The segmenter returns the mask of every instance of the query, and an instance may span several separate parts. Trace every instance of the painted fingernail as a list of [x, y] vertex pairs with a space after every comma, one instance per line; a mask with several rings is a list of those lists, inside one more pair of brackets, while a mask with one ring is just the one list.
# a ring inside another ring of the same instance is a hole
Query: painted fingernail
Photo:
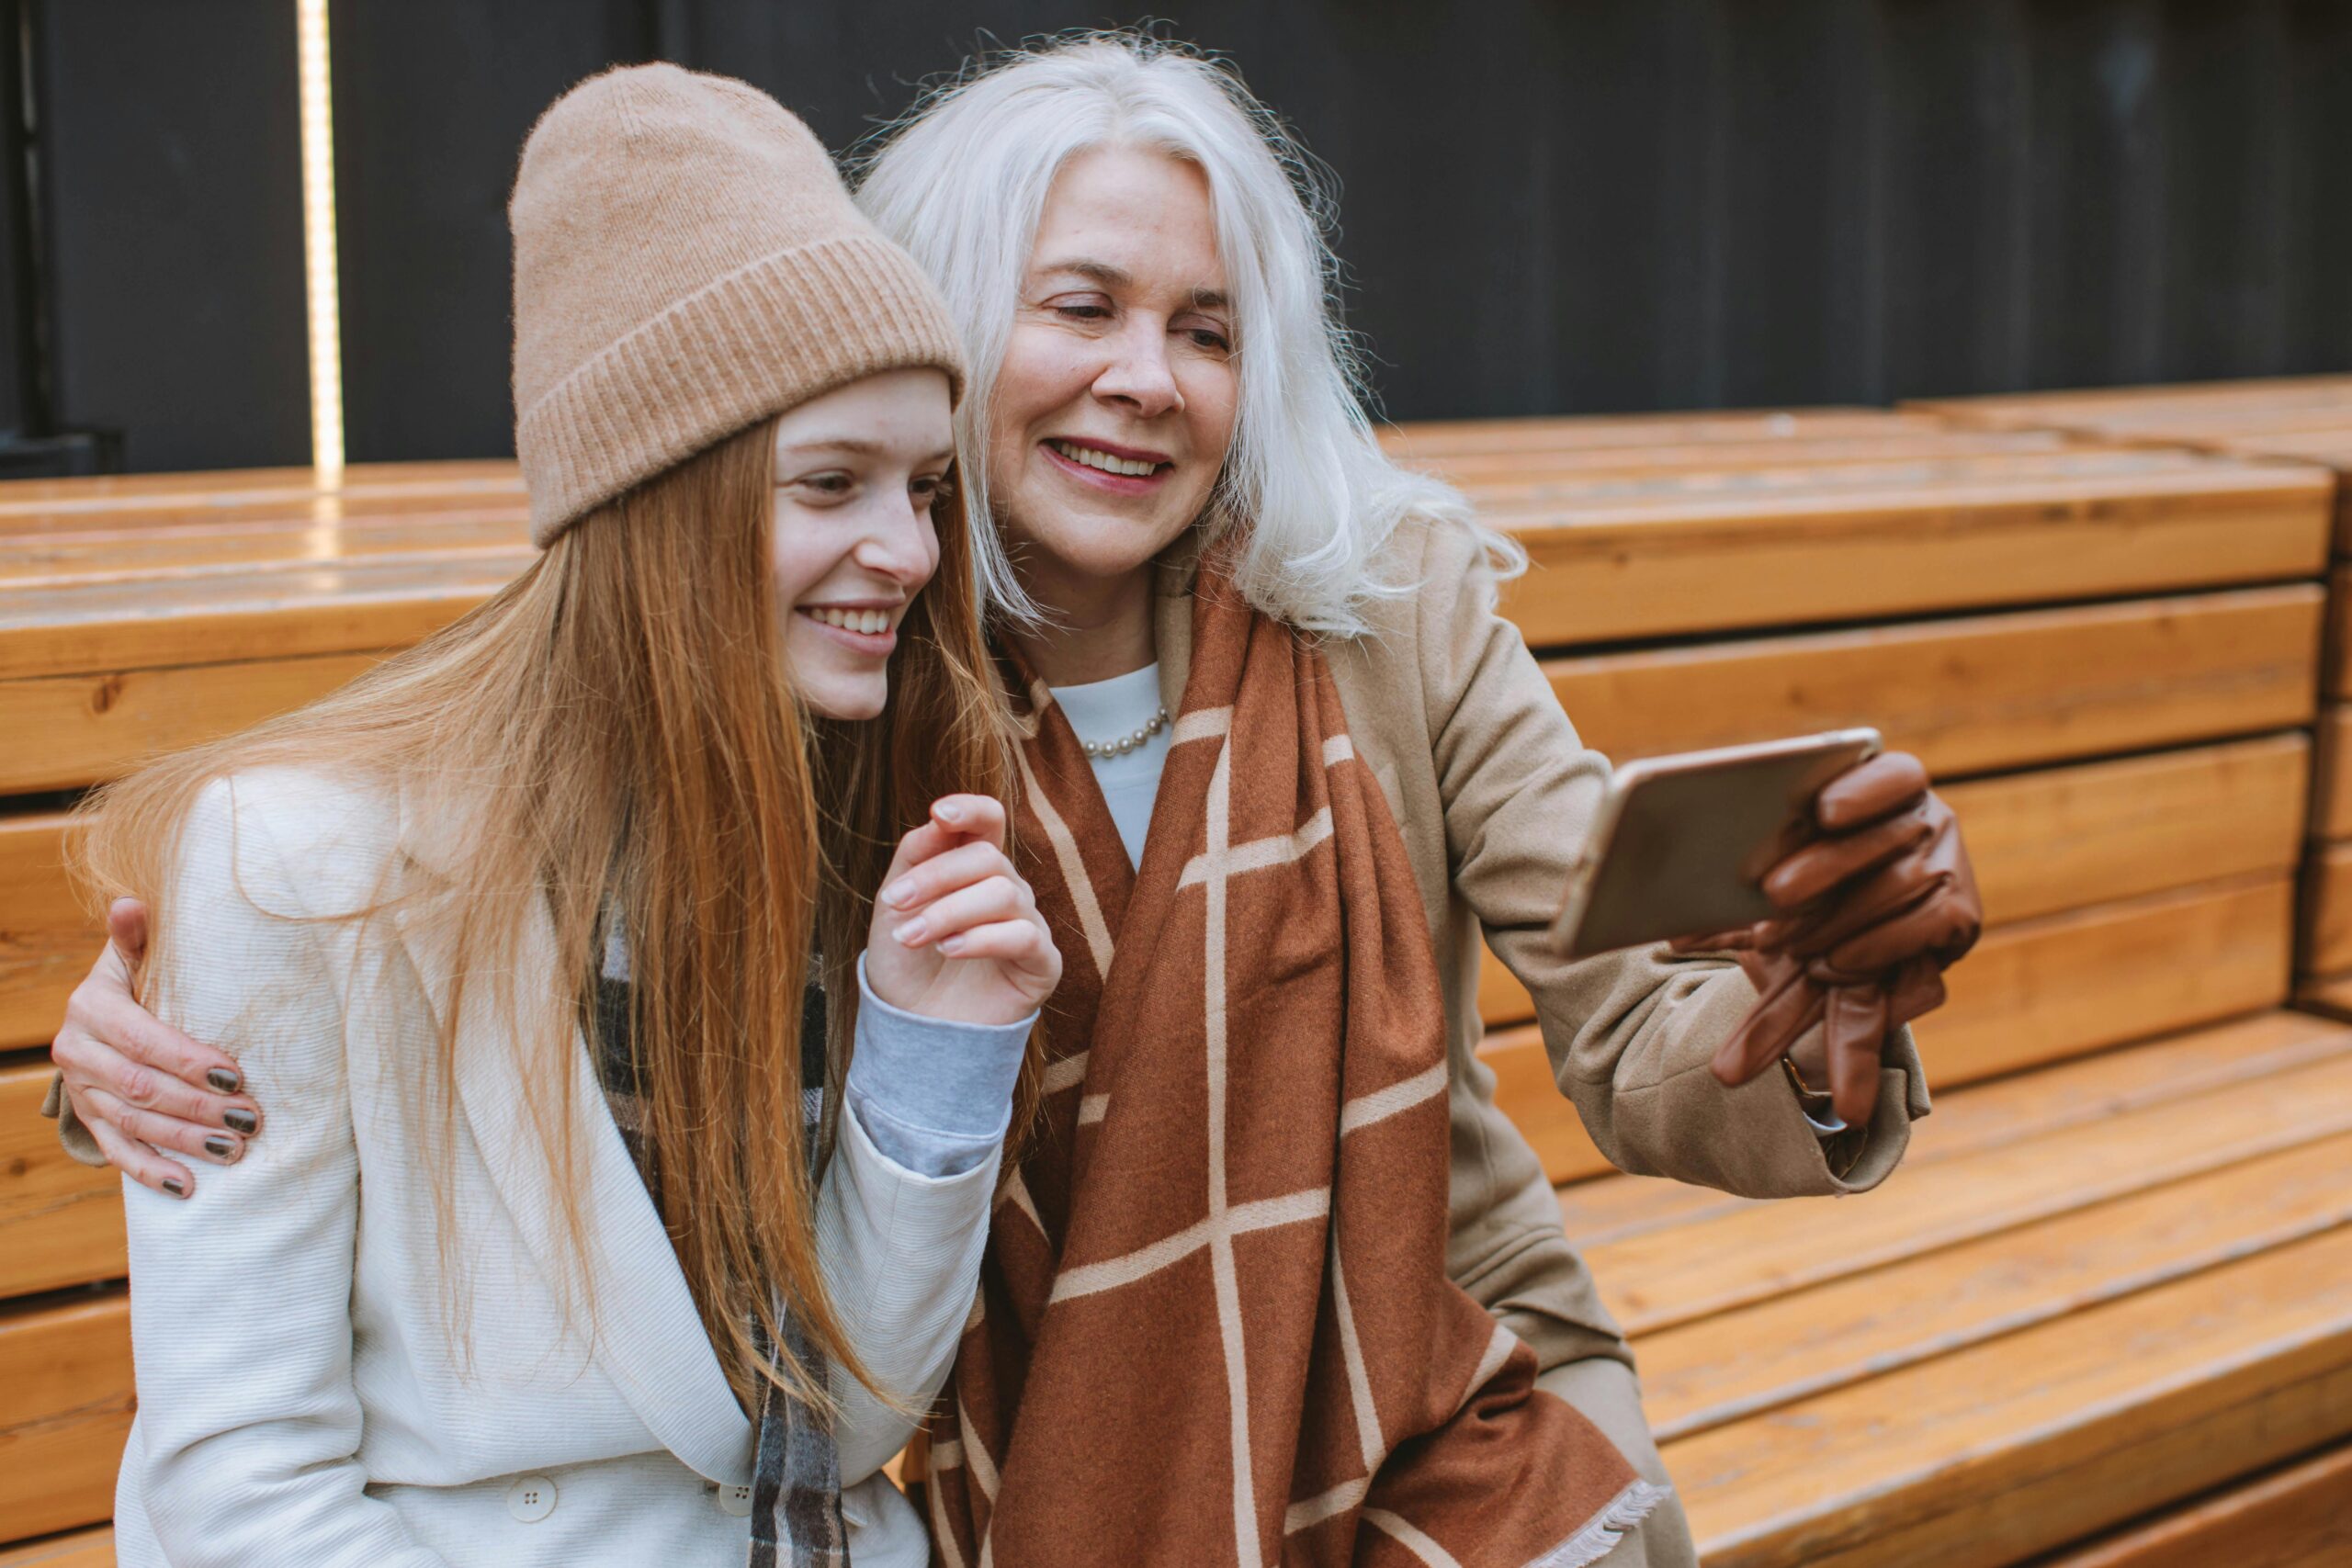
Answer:
[[232, 1109], [223, 1113], [223, 1122], [231, 1130], [250, 1137], [257, 1132], [257, 1119], [253, 1112], [239, 1109]]
[[176, 1197], [186, 1198], [187, 1194], [184, 1183], [180, 1179], [166, 1178], [160, 1183], [164, 1190]]
[[902, 907], [911, 901], [915, 891], [911, 878], [902, 878], [885, 888], [881, 896], [884, 902], [894, 907]]
[[948, 957], [958, 956], [966, 944], [966, 940], [961, 934], [944, 939], [939, 944], [939, 952]]
[[203, 1145], [207, 1153], [213, 1157], [225, 1162], [231, 1158], [234, 1152], [234, 1145], [229, 1139], [222, 1137], [207, 1137]]
[[226, 1068], [215, 1067], [207, 1071], [207, 1081], [210, 1088], [219, 1093], [231, 1094], [238, 1092], [242, 1086], [241, 1075]]
[[912, 946], [920, 942], [927, 934], [927, 923], [918, 917], [900, 925], [893, 932], [894, 939], [905, 946]]

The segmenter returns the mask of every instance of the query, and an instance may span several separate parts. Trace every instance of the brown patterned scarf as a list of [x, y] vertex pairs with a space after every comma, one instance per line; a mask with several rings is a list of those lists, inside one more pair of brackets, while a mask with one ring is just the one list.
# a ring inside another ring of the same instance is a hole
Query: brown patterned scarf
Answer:
[[933, 1430], [930, 1486], [934, 1562], [947, 1568], [1054, 1568], [1065, 1564], [1334, 1564], [1576, 1568], [1605, 1554], [1661, 1497], [1583, 1416], [1534, 1386], [1535, 1357], [1447, 1278], [1448, 1077], [1437, 968], [1408, 855], [1376, 781], [1353, 751], [1329, 670], [1312, 646], [1245, 604], [1205, 565], [1195, 597], [1193, 660], [1140, 868], [1132, 870], [1079, 742], [1042, 684], [1021, 675], [1034, 707], [1018, 830], [1023, 868], [1065, 953], [1065, 979], [1049, 1006], [1046, 1122], [999, 1205], [971, 1321]]

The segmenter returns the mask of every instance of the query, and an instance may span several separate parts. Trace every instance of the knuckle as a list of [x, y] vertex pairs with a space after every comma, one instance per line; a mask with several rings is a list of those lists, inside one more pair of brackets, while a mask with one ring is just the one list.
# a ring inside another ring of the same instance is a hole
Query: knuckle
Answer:
[[149, 1067], [135, 1063], [127, 1066], [121, 1073], [117, 1091], [119, 1097], [133, 1108], [153, 1106], [160, 1096], [161, 1087], [160, 1076]]

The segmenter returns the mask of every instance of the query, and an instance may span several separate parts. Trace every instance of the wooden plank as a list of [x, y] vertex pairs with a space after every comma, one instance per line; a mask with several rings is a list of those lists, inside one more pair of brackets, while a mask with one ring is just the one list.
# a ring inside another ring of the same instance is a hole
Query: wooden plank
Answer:
[[2329, 575], [2329, 614], [2324, 643], [2324, 665], [2322, 688], [2324, 696], [2334, 698], [2352, 694], [2352, 565], [2338, 565]]
[[525, 558], [495, 552], [447, 559], [390, 560], [166, 581], [133, 580], [0, 592], [0, 678], [43, 677], [402, 647], [423, 639], [487, 599], [514, 576]]
[[2317, 585], [2292, 585], [2086, 607], [2026, 611], [1894, 626], [1557, 659], [1544, 664], [1555, 693], [1587, 743], [1620, 760], [1866, 723], [1881, 728], [1892, 747], [1916, 751], [1941, 777], [2220, 739], [2311, 723], [2314, 712], [2323, 592]]
[[2310, 1448], [2352, 1428], [2352, 1230], [2341, 1229], [1774, 1411], [1665, 1446], [1710, 1568], [1996, 1568]]
[[1795, 444], [1820, 439], [1885, 437], [1950, 429], [1951, 423], [1936, 414], [1871, 408], [1826, 406], [1792, 410], [1756, 410], [1600, 416], [1546, 416], [1427, 422], [1387, 426], [1380, 431], [1381, 444], [1390, 453], [1415, 459], [1478, 452], [1547, 451], [1770, 439]]
[[1489, 1035], [1479, 1046], [1478, 1056], [1497, 1076], [1496, 1100], [1536, 1151], [1549, 1179], [1555, 1185], [1614, 1169], [1592, 1141], [1573, 1104], [1558, 1087], [1538, 1028], [1532, 1024]]
[[[1962, 783], [1942, 789], [1962, 824], [1991, 926], [2240, 875], [2288, 873], [2296, 866], [2302, 838], [2310, 744], [2298, 733], [2222, 745]], [[1532, 998], [1490, 952], [1484, 958], [1479, 985], [1480, 1015], [1491, 1029], [1532, 1019]]]
[[1513, 533], [1527, 547], [1535, 570], [1505, 588], [1503, 607], [1533, 645], [1562, 645], [2199, 588], [2318, 575], [2325, 565], [2333, 520], [2334, 478], [2319, 468], [2249, 465], [2174, 473], [2083, 479], [2026, 478], [2001, 484], [1922, 476], [1906, 491], [1811, 487], [1758, 494], [1756, 475], [1737, 475], [1737, 485], [1653, 487], [1659, 493], [1611, 495], [1593, 484], [1520, 496], [1478, 495], [1485, 519]]
[[2312, 839], [2330, 841], [2352, 839], [2352, 704], [2329, 704], [2319, 716], [2316, 732], [2310, 833]]
[[0, 1408], [0, 1517], [16, 1535], [31, 1535], [102, 1522], [111, 1516], [116, 1472], [131, 1421], [134, 1390], [127, 1296], [117, 1291], [101, 1295], [0, 1308], [0, 1387], [8, 1390], [5, 1408]]
[[1829, 468], [1843, 465], [1876, 465], [1932, 459], [1945, 460], [2088, 449], [2077, 437], [2056, 430], [1902, 429], [1874, 433], [1851, 433], [1795, 441], [1752, 434], [1738, 438], [1608, 446], [1548, 446], [1407, 454], [1406, 466], [1436, 475], [1479, 499], [1490, 488], [1509, 489], [1534, 479], [1684, 471], [1750, 472], [1770, 468]]
[[2301, 891], [2298, 961], [2301, 973], [2332, 977], [2352, 972], [2352, 843], [2330, 843], [2317, 849], [2305, 866]]
[[512, 459], [455, 459], [348, 465], [335, 481], [323, 480], [318, 471], [309, 467], [153, 473], [0, 482], [0, 519], [11, 520], [86, 513], [119, 514], [126, 510], [172, 503], [192, 515], [208, 515], [288, 499], [334, 500], [359, 503], [424, 491], [453, 499], [521, 495], [524, 491], [518, 464]]
[[1949, 1002], [1915, 1026], [1931, 1082], [1946, 1087], [2278, 1005], [2288, 998], [2293, 910], [2293, 881], [2284, 876], [2222, 883], [2014, 924], [1990, 933], [1948, 975]]
[[0, 1568], [117, 1568], [112, 1528], [101, 1528], [48, 1538], [0, 1551]]
[[1641, 1335], [1731, 1311], [1802, 1286], [1833, 1280], [2352, 1129], [2352, 1060], [2341, 1057], [2226, 1087], [2194, 1100], [2168, 1102], [2129, 1116], [2064, 1129], [1914, 1172], [1900, 1168], [1865, 1200], [1797, 1199], [1765, 1204], [1593, 1247], [1586, 1253], [1606, 1303], [1630, 1334]]
[[1650, 1335], [1638, 1345], [1645, 1406], [1660, 1441], [1683, 1437], [1928, 1359], [2352, 1223], [2352, 1134], [2301, 1145], [1808, 1290], [1771, 1296], [1745, 1310]]
[[[2352, 1053], [2352, 1031], [2310, 1014], [2281, 1010], [1936, 1094], [1933, 1115], [1914, 1124], [1902, 1169], [1915, 1174], [1938, 1163], [2001, 1147], [2036, 1135], [2118, 1117], [2145, 1107], [2199, 1097], [2239, 1082]], [[1565, 1228], [1580, 1246], [1591, 1246], [1750, 1205], [1729, 1194], [1653, 1178], [1620, 1174], [1564, 1187], [1558, 1195]]]
[[46, 1043], [51, 1037], [70, 990], [88, 967], [102, 940], [102, 927], [87, 916], [73, 889], [62, 863], [64, 814], [43, 813], [0, 818], [0, 1049]]
[[1991, 926], [2237, 875], [2291, 869], [2301, 850], [2311, 748], [2300, 733], [1951, 784], [1941, 789], [1962, 824]]
[[2305, 414], [2352, 421], [2352, 377], [2327, 375], [2018, 393], [1965, 398], [1908, 400], [1901, 406], [1907, 411], [1941, 416], [1961, 424], [2007, 429], [2033, 427], [2072, 429], [2100, 434], [2157, 427], [2171, 432], [2211, 428], [2219, 422], [2270, 423]]
[[0, 794], [74, 787], [119, 775], [146, 757], [227, 735], [338, 688], [378, 660], [370, 655], [338, 655], [196, 666], [175, 669], [0, 682], [0, 734], [40, 738], [31, 744], [0, 751]]
[[2041, 1568], [2207, 1568], [2221, 1562], [2234, 1568], [2318, 1568], [2352, 1562], [2352, 1446], [2324, 1453], [2050, 1560]]
[[121, 1277], [128, 1271], [119, 1177], [110, 1169], [93, 1169], [70, 1159], [57, 1142], [56, 1123], [37, 1114], [52, 1074], [44, 1061], [0, 1068], [0, 1296], [15, 1296]]

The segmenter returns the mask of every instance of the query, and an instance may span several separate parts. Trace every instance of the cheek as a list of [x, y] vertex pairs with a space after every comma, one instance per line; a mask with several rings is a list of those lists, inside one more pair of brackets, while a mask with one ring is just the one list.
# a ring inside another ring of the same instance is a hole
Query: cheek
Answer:
[[825, 547], [820, 531], [793, 506], [780, 500], [775, 510], [771, 536], [770, 556], [771, 574], [780, 608], [787, 609], [825, 577], [838, 559], [838, 553]]

